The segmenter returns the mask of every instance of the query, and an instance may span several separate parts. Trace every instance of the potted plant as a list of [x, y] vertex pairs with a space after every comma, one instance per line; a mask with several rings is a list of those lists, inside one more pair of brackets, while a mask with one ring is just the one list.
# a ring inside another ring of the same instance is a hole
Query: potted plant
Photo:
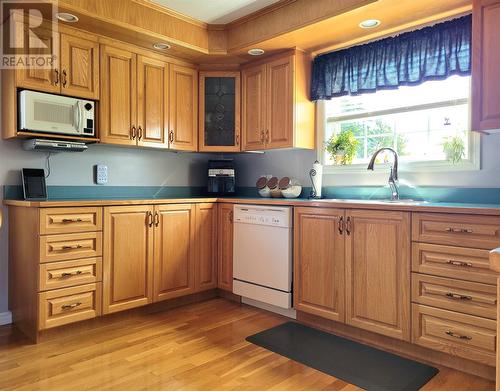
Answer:
[[459, 163], [465, 156], [465, 145], [464, 141], [462, 137], [457, 135], [452, 137], [445, 138], [443, 145], [443, 150], [446, 156], [446, 159], [454, 164]]
[[343, 164], [341, 165], [351, 164], [356, 154], [356, 151], [360, 141], [356, 139], [353, 132], [350, 130], [342, 130], [339, 134], [331, 136], [329, 140], [325, 144], [325, 148], [332, 158], [335, 164]]

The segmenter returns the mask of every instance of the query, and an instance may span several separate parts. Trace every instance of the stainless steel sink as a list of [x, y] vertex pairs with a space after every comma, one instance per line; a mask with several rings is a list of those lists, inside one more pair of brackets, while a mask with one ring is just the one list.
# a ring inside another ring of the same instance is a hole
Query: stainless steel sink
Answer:
[[403, 205], [419, 205], [429, 203], [426, 201], [420, 200], [404, 199], [400, 199], [398, 200], [374, 200], [374, 201], [382, 203], [392, 204]]

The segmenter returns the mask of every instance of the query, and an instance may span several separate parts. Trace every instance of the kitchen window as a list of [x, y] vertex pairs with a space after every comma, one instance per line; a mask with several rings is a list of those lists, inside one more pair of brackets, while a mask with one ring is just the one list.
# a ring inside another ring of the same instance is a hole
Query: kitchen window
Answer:
[[[319, 159], [326, 167], [326, 171], [336, 172], [343, 171], [365, 170], [372, 155], [377, 149], [384, 147], [393, 147], [400, 156], [402, 170], [413, 171], [452, 170], [466, 170], [479, 169], [479, 136], [470, 130], [470, 76], [452, 76], [444, 80], [426, 82], [417, 86], [403, 86], [396, 89], [385, 90], [353, 96], [349, 95], [318, 102], [318, 118], [323, 118], [319, 127]], [[349, 134], [354, 141], [355, 151], [351, 161], [345, 161], [341, 155], [331, 155], [326, 148], [328, 141], [342, 134]], [[378, 163], [390, 162], [392, 158], [389, 154], [381, 154]]]

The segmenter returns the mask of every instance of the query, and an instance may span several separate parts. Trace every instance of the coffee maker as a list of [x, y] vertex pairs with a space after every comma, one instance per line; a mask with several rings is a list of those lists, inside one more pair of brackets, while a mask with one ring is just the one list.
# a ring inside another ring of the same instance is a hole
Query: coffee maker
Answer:
[[220, 160], [209, 160], [208, 165], [208, 194], [215, 195], [235, 195], [236, 191], [236, 183], [234, 163], [232, 159], [224, 159]]

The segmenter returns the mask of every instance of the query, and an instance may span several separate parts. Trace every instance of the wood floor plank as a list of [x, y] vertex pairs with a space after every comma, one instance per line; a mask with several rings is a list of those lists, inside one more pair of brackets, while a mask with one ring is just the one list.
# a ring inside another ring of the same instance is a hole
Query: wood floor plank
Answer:
[[[10, 326], [0, 326], [0, 391], [78, 391], [83, 390], [104, 391], [242, 390], [270, 390], [274, 391], [294, 390], [359, 391], [357, 387], [244, 341], [245, 337], [285, 322], [285, 318], [255, 308], [220, 299], [219, 298], [162, 312], [130, 315], [115, 322], [105, 322], [101, 325], [35, 345], [13, 332]], [[441, 372], [424, 387], [423, 391], [493, 391], [494, 383], [446, 368], [441, 368]]]

